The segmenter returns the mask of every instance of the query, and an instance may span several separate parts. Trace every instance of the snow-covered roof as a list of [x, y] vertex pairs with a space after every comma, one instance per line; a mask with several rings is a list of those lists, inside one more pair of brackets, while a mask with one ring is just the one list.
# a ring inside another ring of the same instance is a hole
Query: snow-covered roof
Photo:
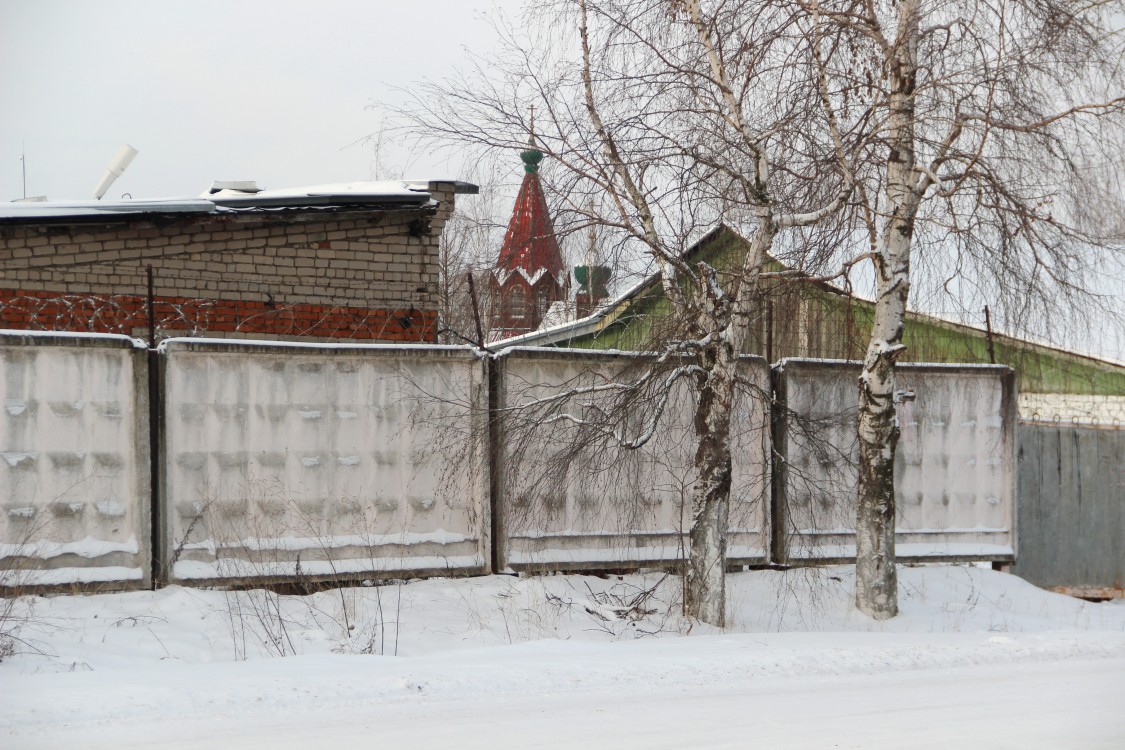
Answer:
[[[117, 220], [144, 215], [185, 214], [220, 214], [225, 212], [290, 208], [322, 209], [331, 207], [364, 206], [375, 208], [420, 208], [434, 205], [427, 181], [364, 181], [267, 190], [259, 190], [250, 183], [215, 183], [221, 189], [205, 191], [202, 196], [194, 198], [129, 199], [109, 200], [37, 200], [0, 202], [0, 222], [27, 223], [103, 218]], [[450, 180], [458, 193], [474, 193], [477, 186]], [[248, 189], [236, 189], [245, 185]]]
[[187, 198], [167, 198], [161, 199], [103, 201], [95, 200], [41, 201], [19, 201], [0, 203], [0, 220], [29, 220], [109, 216], [144, 213], [213, 213], [216, 209], [215, 204], [208, 200]]
[[206, 194], [202, 197], [220, 206], [237, 207], [266, 207], [319, 205], [343, 203], [354, 204], [384, 204], [389, 202], [398, 203], [424, 204], [429, 202], [431, 196], [425, 188], [399, 181], [366, 181], [269, 190], [247, 191], [224, 189], [212, 194]]

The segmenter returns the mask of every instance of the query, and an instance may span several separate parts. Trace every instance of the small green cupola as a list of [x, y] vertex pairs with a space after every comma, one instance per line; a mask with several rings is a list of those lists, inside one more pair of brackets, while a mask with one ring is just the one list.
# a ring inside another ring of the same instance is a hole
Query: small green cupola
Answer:
[[520, 156], [523, 162], [525, 172], [529, 174], [537, 173], [540, 163], [544, 156], [543, 152], [534, 147], [533, 139], [529, 144], [529, 149], [520, 152]]

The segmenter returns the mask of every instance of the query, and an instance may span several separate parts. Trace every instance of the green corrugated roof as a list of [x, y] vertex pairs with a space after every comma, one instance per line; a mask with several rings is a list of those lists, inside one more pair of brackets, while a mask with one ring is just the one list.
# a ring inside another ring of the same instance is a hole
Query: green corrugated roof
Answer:
[[[771, 292], [751, 339], [748, 353], [761, 354], [774, 361], [786, 356], [862, 358], [873, 313], [873, 302], [849, 296], [825, 283], [803, 283], [777, 287]], [[651, 348], [655, 330], [671, 320], [671, 307], [655, 274], [622, 296], [594, 316], [567, 325], [521, 337], [520, 344], [582, 348], [634, 350]], [[1115, 363], [996, 333], [992, 337], [996, 363], [1012, 366], [1020, 376], [1020, 389], [1026, 392], [1125, 395], [1125, 367]], [[910, 361], [989, 363], [988, 338], [984, 330], [911, 311], [903, 339], [908, 348], [903, 360]], [[737, 267], [745, 252], [746, 240], [723, 225], [702, 238], [686, 253], [694, 262], [705, 261], [721, 271]]]

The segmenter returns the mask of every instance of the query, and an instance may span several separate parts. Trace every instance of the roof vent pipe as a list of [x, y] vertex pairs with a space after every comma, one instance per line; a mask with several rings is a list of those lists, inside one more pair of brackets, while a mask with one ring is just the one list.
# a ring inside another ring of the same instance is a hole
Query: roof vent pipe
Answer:
[[100, 200], [104, 195], [113, 183], [124, 171], [129, 165], [138, 152], [134, 148], [126, 143], [119, 151], [107, 169], [106, 173], [96, 187], [94, 193], [95, 199]]

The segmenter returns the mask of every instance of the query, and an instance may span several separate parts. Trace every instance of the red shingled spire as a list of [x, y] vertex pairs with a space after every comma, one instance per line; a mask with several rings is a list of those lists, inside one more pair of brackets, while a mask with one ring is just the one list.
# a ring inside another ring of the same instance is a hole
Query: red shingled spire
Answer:
[[535, 278], [540, 271], [545, 270], [551, 273], [557, 282], [562, 282], [565, 268], [555, 234], [538, 173], [538, 164], [544, 156], [531, 141], [529, 149], [520, 153], [524, 163], [525, 173], [499, 256], [496, 268], [510, 272], [521, 269], [531, 278]]
[[527, 150], [521, 152], [525, 173], [498, 259], [490, 280], [493, 341], [538, 329], [554, 304], [567, 301], [569, 281], [537, 171], [544, 154], [537, 148], [533, 129]]

